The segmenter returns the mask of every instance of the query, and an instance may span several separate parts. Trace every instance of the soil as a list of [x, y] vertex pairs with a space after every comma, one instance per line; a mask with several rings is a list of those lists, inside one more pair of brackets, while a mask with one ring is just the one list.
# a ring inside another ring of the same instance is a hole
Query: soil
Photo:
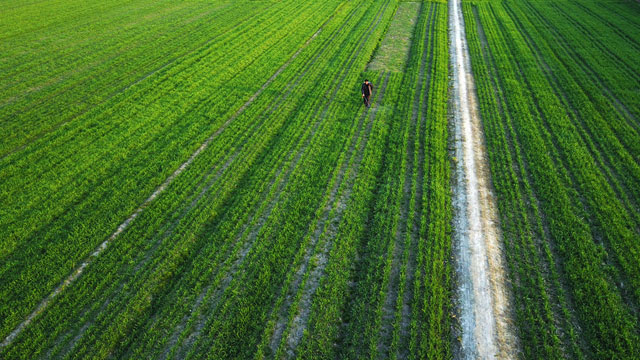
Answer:
[[453, 190], [454, 218], [454, 247], [458, 287], [457, 291], [460, 321], [461, 343], [457, 355], [463, 358], [516, 358], [517, 341], [513, 327], [509, 293], [505, 281], [504, 258], [495, 200], [493, 193], [482, 128], [477, 103], [474, 84], [466, 41], [460, 1], [450, 1], [451, 54], [452, 58], [455, 132], [456, 182]]

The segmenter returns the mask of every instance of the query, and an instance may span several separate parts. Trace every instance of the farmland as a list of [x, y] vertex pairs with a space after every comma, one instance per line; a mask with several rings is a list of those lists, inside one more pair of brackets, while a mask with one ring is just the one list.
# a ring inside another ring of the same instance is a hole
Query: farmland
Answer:
[[[637, 358], [640, 354], [640, 61], [640, 4], [633, 2], [494, 0], [421, 1], [376, 0], [184, 1], [65, 1], [3, 2], [0, 19], [0, 298], [0, 358], [302, 359], [519, 357], [526, 358]], [[369, 109], [363, 105], [359, 87], [365, 78], [375, 86]], [[484, 222], [480, 231], [473, 222], [476, 212]], [[477, 337], [485, 328], [486, 345]]]
[[[39, 107], [29, 106], [30, 87], [21, 85], [20, 72], [6, 73], [19, 96], [6, 100], [2, 115], [14, 120], [3, 125], [9, 131], [28, 119], [34, 125], [4, 142], [3, 195], [15, 205], [3, 213], [2, 334], [4, 338], [63, 282], [59, 291], [3, 352], [8, 359], [34, 353], [42, 357], [165, 357], [192, 358], [300, 356], [313, 357], [323, 354], [395, 354], [410, 348], [414, 354], [446, 354], [449, 350], [450, 269], [446, 265], [448, 242], [447, 76], [446, 5], [437, 3], [421, 3], [416, 21], [421, 25], [411, 46], [406, 72], [363, 72], [398, 5], [393, 1], [307, 3], [299, 8], [291, 1], [270, 3], [201, 2], [140, 5], [149, 15], [137, 40], [131, 32], [111, 37], [114, 53], [100, 54], [109, 44], [92, 49], [79, 42], [77, 50], [97, 57], [94, 68], [85, 70], [58, 54], [38, 62], [61, 61], [57, 75], [44, 81]], [[375, 84], [374, 107], [363, 111], [358, 87], [364, 75]], [[120, 21], [142, 21], [142, 13], [131, 19], [119, 17], [123, 5], [113, 4], [113, 16]], [[431, 231], [434, 247], [417, 241]], [[45, 115], [60, 108], [60, 100], [69, 103], [54, 117]], [[119, 51], [138, 63], [118, 59]], [[350, 317], [348, 329], [336, 319]], [[427, 272], [424, 264], [443, 264]], [[86, 89], [83, 94], [72, 91], [74, 85]], [[38, 75], [25, 76], [25, 81], [36, 81]], [[332, 346], [339, 336], [345, 346]], [[170, 15], [155, 18], [160, 9]], [[91, 62], [78, 53], [83, 65]], [[176, 27], [185, 34], [167, 32]], [[355, 336], [366, 329], [367, 337]]]
[[506, 259], [513, 284], [515, 316], [524, 357], [566, 358], [633, 358], [639, 356], [639, 326], [640, 222], [639, 214], [640, 166], [638, 99], [640, 84], [640, 63], [632, 60], [640, 54], [639, 9], [636, 4], [600, 2], [471, 1], [463, 3], [468, 39], [494, 183], [499, 201]]

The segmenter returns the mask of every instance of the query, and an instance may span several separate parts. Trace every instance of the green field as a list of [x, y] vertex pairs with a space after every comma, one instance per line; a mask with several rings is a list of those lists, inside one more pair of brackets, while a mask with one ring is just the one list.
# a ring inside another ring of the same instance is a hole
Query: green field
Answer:
[[[349, 0], [209, 0], [0, 1], [0, 245], [0, 359], [103, 358], [152, 359], [298, 358], [311, 359], [444, 359], [461, 357], [452, 196], [456, 159], [453, 154], [452, 83], [450, 8], [447, 1]], [[628, 0], [608, 1], [461, 0], [491, 181], [497, 202], [511, 312], [520, 358], [640, 358], [640, 2]], [[375, 85], [370, 109], [363, 106], [359, 87], [365, 77]]]
[[464, 4], [464, 11], [494, 182], [498, 195], [508, 265], [514, 289], [516, 316], [523, 352], [528, 357], [559, 358], [636, 358], [640, 353], [639, 313], [640, 289], [640, 74], [640, 45], [640, 5], [627, 2], [609, 2], [469, 1]]

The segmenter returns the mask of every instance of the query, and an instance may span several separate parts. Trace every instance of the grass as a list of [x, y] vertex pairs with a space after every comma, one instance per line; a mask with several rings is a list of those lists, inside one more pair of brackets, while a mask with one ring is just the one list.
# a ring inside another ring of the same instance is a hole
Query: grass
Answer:
[[409, 53], [414, 28], [417, 20], [420, 7], [420, 2], [403, 2], [398, 5], [396, 13], [383, 40], [374, 57], [368, 66], [368, 70], [375, 71], [404, 72]]

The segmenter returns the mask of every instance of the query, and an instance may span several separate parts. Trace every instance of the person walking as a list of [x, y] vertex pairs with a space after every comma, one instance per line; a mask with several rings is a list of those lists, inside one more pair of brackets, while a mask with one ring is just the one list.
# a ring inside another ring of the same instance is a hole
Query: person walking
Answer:
[[365, 79], [363, 85], [362, 83], [361, 89], [363, 100], [366, 107], [370, 107], [370, 97], [372, 93], [373, 87], [371, 83], [366, 79]]

